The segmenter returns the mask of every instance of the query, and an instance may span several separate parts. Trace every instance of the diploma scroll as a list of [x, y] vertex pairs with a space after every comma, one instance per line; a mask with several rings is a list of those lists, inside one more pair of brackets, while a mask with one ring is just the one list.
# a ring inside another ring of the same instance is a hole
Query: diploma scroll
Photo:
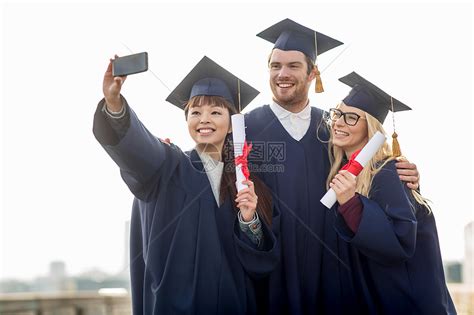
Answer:
[[[378, 131], [374, 135], [369, 141], [362, 149], [358, 155], [356, 156], [355, 161], [359, 163], [363, 167], [367, 166], [366, 165], [372, 158], [385, 141], [386, 139], [384, 135]], [[336, 194], [334, 190], [330, 188], [320, 201], [328, 208], [330, 208], [334, 205], [337, 200]], [[353, 175], [357, 176], [359, 173]]]
[[[235, 114], [231, 116], [234, 152], [234, 156], [237, 157], [242, 156], [244, 152], [243, 151], [246, 137], [245, 134], [245, 122], [243, 114]], [[241, 164], [236, 164], [235, 170], [236, 172], [236, 187], [238, 192], [243, 189], [248, 187], [242, 183], [246, 178], [242, 169], [243, 165]]]

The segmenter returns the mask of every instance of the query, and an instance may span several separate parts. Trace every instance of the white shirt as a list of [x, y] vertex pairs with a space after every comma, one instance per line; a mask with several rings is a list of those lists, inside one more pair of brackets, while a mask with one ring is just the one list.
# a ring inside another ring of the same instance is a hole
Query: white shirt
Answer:
[[270, 108], [274, 113], [282, 125], [285, 129], [294, 139], [298, 141], [302, 139], [307, 132], [309, 128], [311, 120], [311, 108], [308, 102], [306, 106], [301, 112], [297, 113], [293, 113], [285, 109], [273, 101], [270, 105]]
[[220, 161], [213, 160], [207, 153], [200, 152], [196, 149], [200, 157], [207, 175], [211, 186], [212, 191], [214, 195], [217, 205], [219, 205], [220, 191], [220, 187], [223, 170], [224, 163]]

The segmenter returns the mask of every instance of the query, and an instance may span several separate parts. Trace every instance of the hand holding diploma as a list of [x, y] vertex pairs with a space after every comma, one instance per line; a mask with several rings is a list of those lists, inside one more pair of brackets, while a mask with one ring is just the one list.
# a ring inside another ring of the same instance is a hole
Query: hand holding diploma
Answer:
[[241, 182], [245, 180], [249, 180], [249, 174], [247, 157], [251, 149], [251, 145], [247, 145], [245, 137], [245, 122], [243, 114], [235, 114], [231, 116], [232, 124], [233, 140], [234, 148], [236, 179], [236, 187], [238, 192], [245, 188], [249, 187]]
[[[346, 170], [355, 176], [357, 176], [372, 158], [385, 141], [385, 136], [381, 133], [377, 131], [374, 135], [364, 147], [357, 155], [353, 160], [353, 158], [341, 169]], [[323, 197], [320, 201], [328, 208], [331, 208], [335, 203], [337, 199], [335, 191], [331, 188]]]
[[253, 182], [249, 180], [250, 172], [249, 174], [247, 157], [251, 149], [251, 145], [248, 145], [245, 139], [245, 126], [244, 115], [240, 114], [231, 115], [233, 138], [235, 162], [237, 197], [235, 201], [241, 213], [242, 219], [247, 222], [252, 220], [256, 211], [258, 197], [255, 193]]
[[346, 170], [341, 169], [332, 179], [332, 180], [329, 184], [330, 188], [335, 191], [336, 195], [337, 201], [339, 205], [343, 205], [355, 196], [357, 187], [357, 179], [355, 175]]

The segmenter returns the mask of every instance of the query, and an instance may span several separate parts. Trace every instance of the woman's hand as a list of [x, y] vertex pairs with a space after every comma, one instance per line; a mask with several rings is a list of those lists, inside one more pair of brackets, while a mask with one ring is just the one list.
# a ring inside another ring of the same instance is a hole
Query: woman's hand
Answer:
[[255, 192], [254, 188], [254, 184], [251, 180], [246, 180], [241, 182], [249, 187], [244, 189], [237, 193], [237, 197], [235, 200], [237, 206], [240, 210], [242, 219], [246, 222], [250, 222], [254, 217], [256, 211], [258, 198]]
[[[106, 71], [104, 75], [103, 84], [103, 92], [106, 102], [108, 110], [112, 112], [119, 112], [122, 108], [122, 102], [120, 96], [121, 88], [126, 79], [126, 76], [120, 77], [113, 77], [112, 72], [112, 63], [113, 59], [110, 59], [110, 61]], [[116, 54], [114, 58], [119, 58]]]
[[349, 200], [355, 195], [356, 187], [356, 177], [349, 172], [345, 170], [341, 170], [333, 179], [330, 184], [330, 187], [335, 191], [337, 198], [338, 203], [341, 205], [345, 203]]

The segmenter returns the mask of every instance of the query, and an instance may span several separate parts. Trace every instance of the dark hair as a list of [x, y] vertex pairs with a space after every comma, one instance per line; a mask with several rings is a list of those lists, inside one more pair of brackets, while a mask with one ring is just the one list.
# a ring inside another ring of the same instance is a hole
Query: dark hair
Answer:
[[[307, 66], [307, 75], [309, 75], [314, 68], [315, 66], [314, 62], [310, 57], [303, 53], [305, 57], [305, 59]], [[273, 53], [273, 50], [272, 50], [268, 57], [268, 66], [270, 65], [271, 57]]]
[[307, 65], [307, 74], [309, 75], [314, 68], [315, 68], [315, 64], [313, 60], [305, 54], [305, 57]]
[[[230, 196], [234, 200], [233, 196], [237, 196], [237, 190], [235, 184], [236, 180], [234, 156], [232, 138], [232, 134], [227, 134], [222, 150], [221, 159], [224, 164], [220, 188], [220, 204], [223, 204], [224, 200]], [[257, 213], [270, 227], [272, 223], [272, 198], [269, 190], [265, 184], [256, 176], [250, 173], [250, 180], [252, 180], [254, 184], [255, 192], [258, 197]], [[195, 96], [188, 101], [184, 109], [186, 117], [190, 108], [195, 107], [199, 107], [203, 105], [212, 105], [227, 108], [230, 116], [238, 113], [235, 107], [224, 98], [219, 96], [203, 96]], [[238, 212], [237, 204], [233, 201], [233, 207], [236, 212]]]
[[[224, 164], [220, 190], [220, 204], [222, 204], [227, 196], [233, 196], [237, 195], [237, 191], [235, 183], [236, 181], [236, 177], [234, 159], [234, 153], [232, 141], [232, 135], [228, 134], [224, 142], [222, 153], [222, 160]], [[251, 173], [250, 174], [250, 179], [254, 184], [255, 193], [258, 197], [257, 212], [260, 218], [262, 218], [270, 227], [272, 223], [272, 197], [268, 188], [260, 178]], [[234, 202], [234, 208], [237, 212], [236, 204]]]
[[230, 104], [225, 98], [218, 96], [197, 95], [193, 97], [185, 104], [184, 111], [186, 119], [190, 108], [195, 107], [199, 107], [203, 105], [207, 105], [223, 107], [228, 109], [230, 115], [237, 113], [235, 107]]

